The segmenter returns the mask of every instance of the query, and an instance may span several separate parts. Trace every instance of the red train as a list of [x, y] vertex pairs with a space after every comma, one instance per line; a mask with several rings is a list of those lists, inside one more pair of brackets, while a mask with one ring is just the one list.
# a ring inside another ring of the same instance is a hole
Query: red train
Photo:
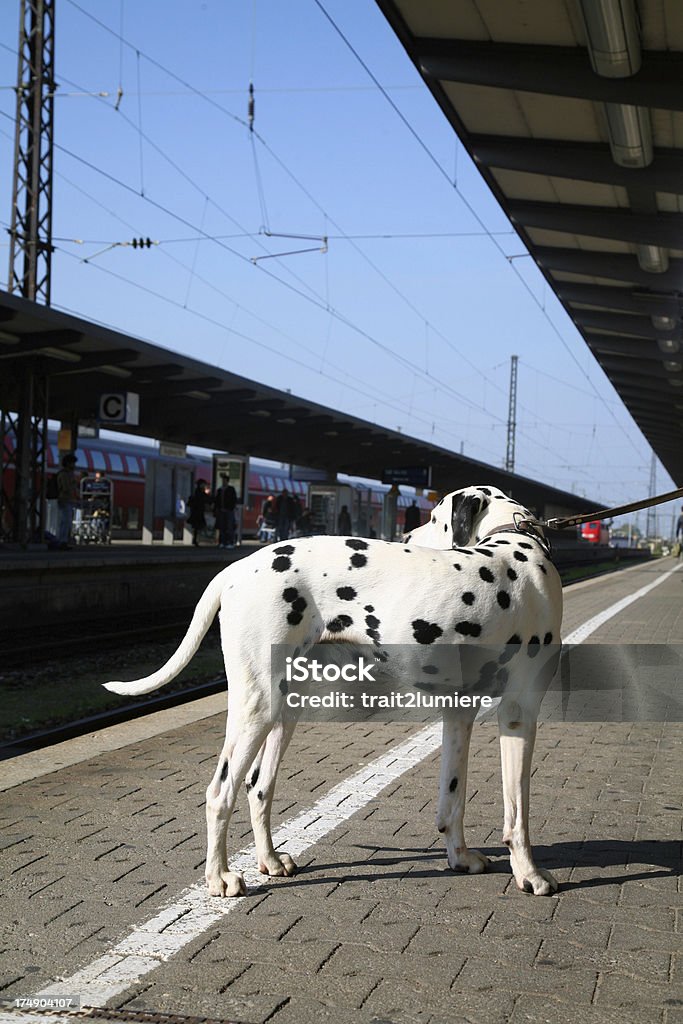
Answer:
[[[183, 457], [164, 455], [155, 447], [121, 437], [116, 439], [99, 437], [90, 439], [81, 437], [76, 451], [78, 474], [92, 474], [99, 469], [113, 482], [112, 535], [114, 539], [139, 539], [142, 533], [145, 480], [148, 466], [152, 460], [162, 464], [169, 480], [168, 487], [186, 499], [191, 494], [193, 483], [202, 478], [212, 485], [212, 457], [189, 454]], [[255, 537], [258, 527], [257, 522], [268, 497], [278, 495], [284, 487], [297, 498], [302, 509], [310, 506], [310, 489], [319, 490], [329, 486], [291, 477], [288, 470], [253, 458], [249, 464], [249, 474], [246, 499], [242, 514], [242, 530], [245, 537]], [[372, 533], [380, 537], [383, 496], [390, 488], [377, 483], [369, 484], [350, 480], [343, 482], [353, 497], [355, 492], [365, 505], [365, 521]], [[434, 504], [426, 498], [410, 494], [398, 498], [398, 530], [402, 529], [405, 510], [415, 499], [422, 512], [423, 522]], [[49, 431], [47, 455], [48, 475], [56, 473], [60, 466], [56, 431]], [[5, 487], [11, 493], [13, 484], [11, 469], [5, 472]], [[159, 516], [154, 528], [160, 533], [164, 518]], [[5, 456], [12, 439], [7, 437]]]
[[583, 540], [594, 544], [609, 545], [610, 539], [610, 533], [609, 528], [603, 521], [592, 521], [581, 525], [580, 533]]

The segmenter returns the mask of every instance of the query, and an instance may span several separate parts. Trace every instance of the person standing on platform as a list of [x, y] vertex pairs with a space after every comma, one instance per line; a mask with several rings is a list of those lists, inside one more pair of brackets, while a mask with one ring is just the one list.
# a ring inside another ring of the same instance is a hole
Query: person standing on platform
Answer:
[[286, 487], [284, 487], [276, 500], [277, 539], [280, 541], [287, 540], [289, 537], [291, 523], [294, 517], [294, 509], [292, 500]]
[[227, 474], [221, 474], [222, 485], [216, 492], [214, 504], [214, 509], [219, 536], [218, 540], [219, 548], [235, 548], [235, 532], [236, 528], [235, 513], [237, 502], [237, 494], [235, 488], [231, 485]]
[[188, 524], [193, 528], [193, 536], [192, 545], [199, 546], [198, 536], [200, 531], [206, 527], [206, 521], [205, 516], [208, 490], [206, 481], [202, 480], [198, 480], [195, 487], [195, 490], [187, 503], [190, 509], [190, 515], [187, 520]]
[[409, 533], [421, 526], [421, 512], [414, 499], [411, 506], [406, 509], [405, 516], [405, 532]]
[[342, 506], [338, 516], [337, 529], [338, 536], [352, 536], [352, 526], [351, 517], [349, 513], [348, 506], [344, 504]]
[[74, 509], [79, 499], [78, 483], [75, 472], [77, 461], [75, 454], [71, 453], [62, 456], [62, 467], [57, 475], [58, 531], [59, 550], [68, 550], [72, 526]]

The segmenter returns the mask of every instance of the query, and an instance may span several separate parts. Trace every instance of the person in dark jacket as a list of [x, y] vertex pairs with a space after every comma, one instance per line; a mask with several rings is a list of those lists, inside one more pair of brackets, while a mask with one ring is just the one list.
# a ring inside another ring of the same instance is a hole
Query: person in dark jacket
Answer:
[[205, 516], [207, 500], [208, 489], [206, 481], [202, 480], [198, 480], [195, 487], [195, 490], [187, 503], [190, 510], [190, 514], [187, 520], [193, 531], [193, 536], [192, 545], [199, 546], [198, 536], [200, 531], [206, 527], [206, 520]]
[[405, 516], [405, 532], [409, 533], [421, 526], [421, 512], [414, 499], [411, 506], [406, 509]]
[[222, 485], [216, 492], [214, 503], [214, 509], [219, 536], [218, 543], [221, 548], [235, 548], [235, 511], [237, 503], [237, 496], [235, 488], [231, 485], [227, 474], [221, 474]]

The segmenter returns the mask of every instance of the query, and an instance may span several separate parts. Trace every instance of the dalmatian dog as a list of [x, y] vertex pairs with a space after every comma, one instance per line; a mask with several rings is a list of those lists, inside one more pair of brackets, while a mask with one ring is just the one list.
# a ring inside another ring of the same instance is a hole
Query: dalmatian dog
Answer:
[[[290, 876], [297, 868], [289, 854], [274, 849], [270, 819], [277, 771], [295, 724], [272, 701], [271, 644], [294, 645], [304, 654], [315, 644], [420, 645], [464, 645], [456, 654], [475, 654], [478, 643], [501, 652], [497, 659], [480, 661], [478, 682], [492, 681], [500, 687], [499, 720], [504, 804], [504, 844], [509, 848], [512, 872], [519, 890], [547, 896], [558, 889], [552, 874], [535, 864], [528, 831], [530, 772], [541, 692], [525, 683], [545, 659], [545, 675], [551, 677], [558, 661], [562, 602], [561, 584], [538, 526], [528, 511], [494, 487], [471, 487], [448, 494], [435, 508], [431, 520], [400, 543], [345, 537], [304, 537], [265, 548], [224, 568], [208, 585], [198, 603], [186, 635], [167, 663], [152, 675], [135, 681], [106, 683], [106, 689], [129, 696], [147, 693], [168, 683], [188, 664], [218, 611], [228, 684], [228, 713], [225, 741], [206, 798], [207, 840], [206, 881], [213, 896], [238, 896], [247, 893], [242, 875], [228, 868], [226, 834], [240, 784], [246, 782], [259, 871], [272, 876]], [[489, 866], [486, 856], [466, 846], [463, 824], [470, 736], [477, 708], [445, 710], [436, 828], [445, 836], [448, 864], [452, 870], [479, 873]]]

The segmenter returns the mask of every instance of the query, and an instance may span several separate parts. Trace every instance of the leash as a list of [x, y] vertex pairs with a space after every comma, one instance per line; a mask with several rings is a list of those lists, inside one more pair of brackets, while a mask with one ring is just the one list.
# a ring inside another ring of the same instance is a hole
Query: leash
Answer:
[[613, 516], [657, 505], [683, 496], [683, 487], [679, 489], [660, 495], [647, 498], [640, 501], [587, 514], [565, 518], [556, 518], [547, 520], [543, 525], [548, 528], [561, 530], [570, 527], [593, 521], [600, 520]]

